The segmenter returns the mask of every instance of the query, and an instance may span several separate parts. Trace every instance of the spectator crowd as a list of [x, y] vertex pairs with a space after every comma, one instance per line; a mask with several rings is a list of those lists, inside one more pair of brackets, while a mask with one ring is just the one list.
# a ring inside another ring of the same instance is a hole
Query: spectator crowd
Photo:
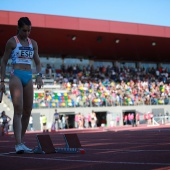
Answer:
[[[58, 84], [60, 88], [59, 90], [65, 90], [66, 93], [56, 96], [53, 90], [45, 90], [41, 97], [34, 98], [34, 104], [38, 102], [38, 107], [87, 107], [108, 106], [131, 105], [158, 105], [169, 104], [170, 88], [169, 69], [161, 67], [157, 68], [151, 67], [146, 68], [128, 67], [124, 66], [120, 67], [112, 66], [103, 66], [95, 68], [89, 65], [85, 66], [81, 65], [66, 66], [62, 65], [60, 69], [55, 69], [48, 64], [46, 69], [45, 78], [48, 79], [49, 75], [54, 79], [54, 84]], [[62, 96], [60, 98], [58, 96]], [[35, 105], [32, 107], [36, 107]]]
[[61, 88], [67, 90], [69, 95], [74, 99], [74, 106], [79, 107], [102, 106], [132, 105], [150, 105], [165, 104], [169, 104], [170, 89], [169, 72], [167, 68], [162, 68], [162, 67], [155, 69], [154, 67], [145, 69], [146, 68], [122, 67], [112, 67], [110, 66], [106, 67], [102, 66], [95, 69], [91, 66], [81, 66], [83, 67], [75, 66], [68, 66], [66, 69], [64, 65], [61, 68], [61, 70], [56, 72], [55, 81], [61, 85]]

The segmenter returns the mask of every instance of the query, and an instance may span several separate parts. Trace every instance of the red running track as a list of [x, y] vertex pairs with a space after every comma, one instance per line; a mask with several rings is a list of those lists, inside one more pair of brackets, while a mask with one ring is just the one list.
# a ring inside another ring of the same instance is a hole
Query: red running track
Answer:
[[[75, 129], [63, 130], [53, 133], [48, 133], [52, 140], [55, 147], [64, 147], [65, 143], [62, 134], [71, 133], [76, 133], [80, 140], [81, 144], [86, 151], [86, 154], [63, 154], [59, 153], [49, 154], [15, 154], [14, 149], [15, 142], [13, 134], [9, 134], [8, 136], [0, 136], [0, 169], [3, 170], [72, 170], [166, 170], [170, 169], [170, 126], [158, 126], [152, 127], [141, 126], [137, 127], [130, 127], [108, 128], [87, 129], [77, 130]], [[41, 132], [36, 132], [32, 133], [27, 133], [25, 137], [25, 141], [27, 146], [33, 148], [37, 145], [36, 134], [41, 134]]]

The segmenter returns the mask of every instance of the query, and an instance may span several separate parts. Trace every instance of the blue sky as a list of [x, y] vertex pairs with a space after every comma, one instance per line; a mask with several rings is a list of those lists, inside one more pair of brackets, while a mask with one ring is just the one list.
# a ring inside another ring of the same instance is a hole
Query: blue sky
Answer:
[[14, 1], [12, 0], [2, 0], [0, 3], [0, 10], [16, 11], [23, 12], [37, 13], [44, 14], [48, 14], [66, 16], [85, 18], [89, 18], [105, 20], [119, 21], [137, 23], [148, 24], [155, 25], [170, 26], [170, 0], [47, 0], [27, 0], [29, 1], [19, 0]]

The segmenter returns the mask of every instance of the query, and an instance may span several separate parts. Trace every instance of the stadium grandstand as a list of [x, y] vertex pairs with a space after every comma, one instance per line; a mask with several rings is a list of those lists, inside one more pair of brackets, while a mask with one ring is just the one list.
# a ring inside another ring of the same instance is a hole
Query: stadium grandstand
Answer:
[[[44, 87], [38, 91], [34, 85], [34, 100], [32, 113], [34, 122], [36, 122], [34, 129], [39, 131], [41, 127], [40, 115], [46, 115], [48, 123], [48, 128], [50, 128], [53, 122], [53, 116], [55, 108], [57, 108], [61, 118], [66, 116], [68, 119], [68, 128], [75, 128], [75, 123], [76, 115], [82, 115], [85, 122], [84, 127], [88, 127], [88, 115], [95, 111], [97, 119], [97, 126], [115, 126], [119, 117], [119, 125], [126, 125], [125, 121], [125, 117], [129, 114], [139, 115], [139, 119], [141, 124], [147, 121], [146, 115], [152, 115], [156, 124], [161, 124], [169, 123], [170, 99], [170, 51], [169, 47], [170, 41], [170, 27], [120, 22], [100, 20], [49, 15], [17, 12], [5, 11], [0, 11], [0, 57], [2, 57], [6, 42], [8, 38], [16, 34], [15, 29], [18, 18], [22, 16], [28, 16], [32, 22], [33, 27], [31, 33], [31, 37], [37, 41], [39, 46], [39, 52], [42, 65]], [[6, 92], [3, 101], [0, 105], [0, 112], [5, 109], [12, 118], [13, 110], [10, 93], [8, 87], [9, 75], [12, 68], [9, 60], [5, 82], [6, 82]], [[33, 79], [35, 82], [35, 75]]]

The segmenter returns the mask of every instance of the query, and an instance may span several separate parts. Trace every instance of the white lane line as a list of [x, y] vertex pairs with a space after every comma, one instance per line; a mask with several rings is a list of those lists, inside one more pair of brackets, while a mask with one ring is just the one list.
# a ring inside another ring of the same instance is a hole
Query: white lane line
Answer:
[[94, 151], [92, 150], [97, 151], [117, 151], [130, 152], [170, 152], [170, 150], [139, 150], [135, 149], [137, 150], [125, 149], [85, 149], [86, 151], [90, 150], [89, 151], [91, 150]]
[[31, 157], [15, 156], [0, 154], [1, 157], [9, 157], [23, 159], [28, 159], [41, 160], [54, 161], [75, 162], [90, 163], [95, 163], [110, 164], [123, 164], [128, 165], [126, 164], [131, 165], [153, 165], [166, 166], [170, 166], [170, 163], [161, 163], [147, 162], [149, 163], [145, 162], [124, 162], [120, 161], [122, 162], [116, 161], [118, 162], [112, 161], [107, 161], [95, 160], [97, 161], [91, 160], [80, 160], [82, 159], [76, 160], [71, 160], [70, 158], [70, 160], [63, 158], [43, 158]]
[[[12, 154], [18, 155], [18, 154], [15, 153], [17, 152], [8, 152], [6, 153], [0, 153], [0, 156], [3, 156], [4, 154], [4, 156]], [[76, 155], [73, 156], [72, 154], [71, 156], [67, 156], [64, 158], [71, 158], [78, 157], [78, 155], [74, 156]], [[33, 153], [26, 153], [30, 155], [32, 154], [37, 155], [37, 154]], [[39, 154], [40, 155], [46, 155], [44, 154]], [[25, 154], [20, 154], [23, 155]], [[59, 158], [61, 157], [56, 157]], [[10, 155], [12, 156], [14, 155]], [[16, 157], [18, 157], [17, 155]], [[61, 158], [63, 158], [62, 156]]]
[[[125, 152], [170, 152], [170, 150], [134, 150], [128, 149], [130, 150], [126, 149], [85, 149], [85, 151], [100, 151], [98, 152], [103, 151], [110, 151], [113, 152], [111, 151]], [[0, 153], [0, 155], [5, 155], [14, 154], [17, 152], [8, 152], [4, 153]], [[36, 154], [34, 153], [26, 153], [29, 154]], [[71, 157], [70, 155], [69, 157]], [[75, 157], [74, 155], [73, 157]]]
[[3, 154], [5, 155], [14, 154], [17, 152], [9, 152], [5, 153], [0, 153], [0, 155], [4, 155]]

